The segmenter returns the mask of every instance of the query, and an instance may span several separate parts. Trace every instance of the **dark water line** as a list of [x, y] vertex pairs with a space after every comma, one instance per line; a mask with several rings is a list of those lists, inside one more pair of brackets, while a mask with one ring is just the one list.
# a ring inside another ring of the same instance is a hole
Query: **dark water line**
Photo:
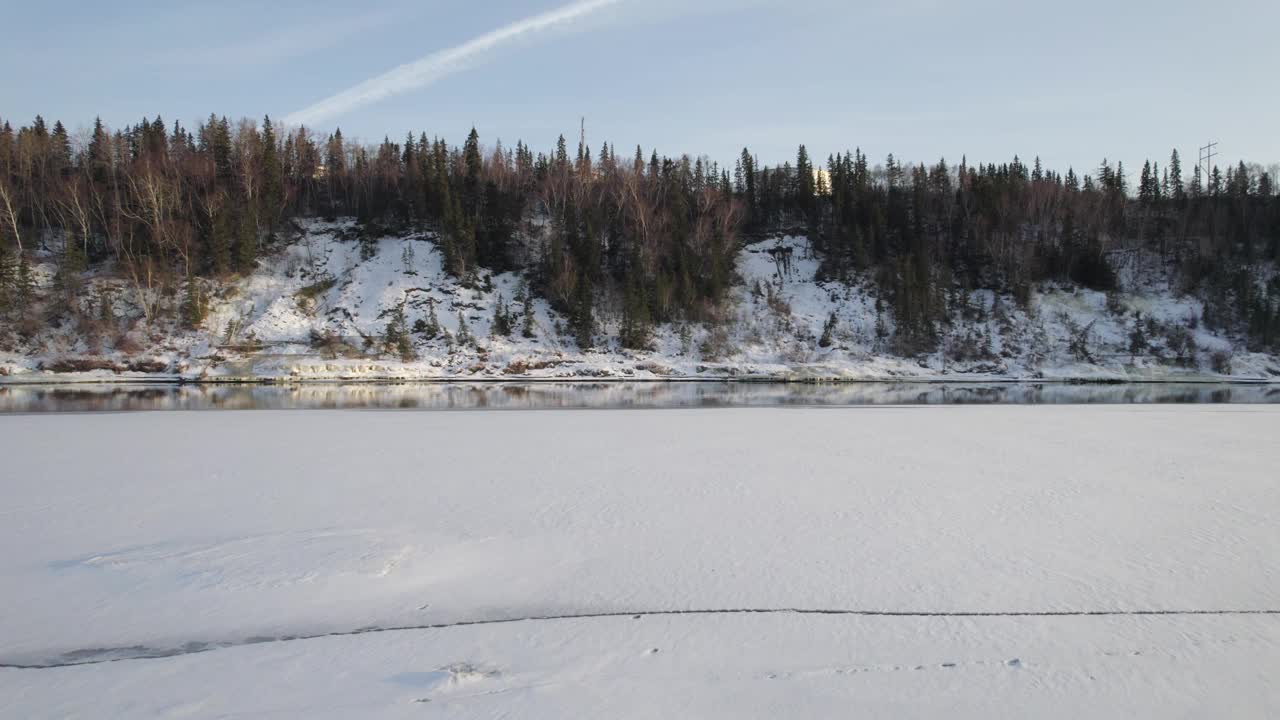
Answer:
[[1073, 385], [1062, 383], [852, 383], [830, 384], [731, 382], [562, 383], [542, 381], [518, 383], [374, 383], [270, 385], [118, 385], [0, 385], [0, 413], [116, 412], [180, 410], [293, 410], [318, 409], [493, 410], [716, 408], [721, 407], [832, 407], [890, 405], [1037, 404], [1280, 404], [1280, 385], [1159, 383]]
[[128, 661], [161, 659], [249, 645], [290, 642], [397, 632], [425, 631], [534, 622], [628, 618], [639, 620], [649, 617], [735, 615], [807, 615], [888, 618], [1061, 618], [1239, 616], [1280, 616], [1280, 610], [1256, 609], [1216, 610], [1095, 610], [1067, 611], [967, 611], [945, 612], [787, 608], [730, 608], [641, 611], [621, 611], [527, 616], [431, 624], [369, 627], [321, 633], [272, 637], [255, 637], [233, 642], [188, 642], [183, 645], [165, 649], [137, 645], [125, 647], [88, 649], [69, 652], [43, 663], [0, 663], [0, 669], [43, 670]]

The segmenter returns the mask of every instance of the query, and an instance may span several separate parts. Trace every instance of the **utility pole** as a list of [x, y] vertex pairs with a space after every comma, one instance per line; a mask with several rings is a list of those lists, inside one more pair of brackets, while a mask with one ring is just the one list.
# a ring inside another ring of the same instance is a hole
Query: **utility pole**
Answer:
[[1212, 159], [1220, 154], [1216, 150], [1218, 142], [1214, 141], [1199, 149], [1199, 154], [1198, 167], [1202, 167], [1202, 176], [1206, 191], [1207, 191], [1212, 168]]

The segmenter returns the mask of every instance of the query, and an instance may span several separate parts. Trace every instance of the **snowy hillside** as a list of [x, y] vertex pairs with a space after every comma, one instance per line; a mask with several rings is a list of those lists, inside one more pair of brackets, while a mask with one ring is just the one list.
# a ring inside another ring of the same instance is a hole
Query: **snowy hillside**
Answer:
[[[1280, 358], [1246, 352], [1240, 342], [1203, 329], [1201, 304], [1162, 285], [1129, 281], [1139, 292], [1108, 294], [1072, 288], [1040, 288], [1024, 306], [985, 290], [949, 299], [958, 308], [937, 352], [913, 358], [894, 355], [892, 314], [878, 307], [871, 283], [865, 279], [848, 284], [817, 280], [818, 265], [805, 239], [787, 236], [756, 242], [741, 250], [735, 284], [720, 325], [665, 325], [655, 328], [650, 351], [630, 351], [619, 347], [620, 307], [598, 307], [596, 348], [581, 351], [567, 328], [567, 320], [538, 297], [522, 303], [528, 286], [519, 275], [483, 273], [467, 284], [447, 275], [431, 235], [364, 238], [354, 222], [302, 224], [298, 239], [262, 262], [250, 277], [206, 288], [209, 310], [196, 330], [181, 330], [172, 318], [145, 322], [142, 301], [176, 310], [181, 296], [138, 290], [125, 279], [91, 276], [80, 299], [83, 315], [101, 317], [91, 332], [73, 322], [25, 339], [9, 333], [0, 347], [0, 380], [92, 379], [163, 375], [192, 380], [327, 379], [519, 379], [536, 378], [667, 379], [1072, 379], [1127, 380], [1224, 378], [1280, 379]], [[37, 267], [36, 282], [49, 288], [54, 281], [51, 265]], [[509, 336], [494, 332], [499, 313], [512, 325]]]

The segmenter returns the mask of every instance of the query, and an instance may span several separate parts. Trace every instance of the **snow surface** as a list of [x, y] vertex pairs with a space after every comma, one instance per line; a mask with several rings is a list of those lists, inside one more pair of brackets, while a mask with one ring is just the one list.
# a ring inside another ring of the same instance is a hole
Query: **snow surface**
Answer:
[[[1201, 304], [1137, 273], [1108, 309], [1106, 294], [1075, 288], [1042, 287], [1026, 310], [986, 290], [968, 294], [972, 314], [947, 330], [944, 346], [974, 338], [988, 356], [957, 363], [944, 361], [942, 352], [920, 357], [897, 357], [885, 335], [893, 329], [892, 314], [876, 311], [875, 297], [866, 277], [847, 284], [817, 280], [818, 263], [806, 238], [789, 236], [752, 243], [741, 250], [722, 332], [703, 325], [665, 325], [655, 328], [651, 350], [626, 350], [617, 346], [621, 309], [601, 302], [597, 308], [599, 348], [581, 351], [566, 330], [568, 323], [543, 300], [534, 301], [534, 338], [492, 336], [491, 323], [500, 299], [518, 314], [519, 275], [485, 273], [468, 284], [447, 275], [431, 234], [381, 237], [370, 243], [374, 254], [364, 260], [355, 222], [308, 221], [296, 241], [269, 257], [248, 277], [211, 289], [211, 311], [198, 332], [162, 324], [147, 327], [130, 301], [135, 293], [123, 280], [101, 277], [90, 280], [83, 300], [87, 317], [96, 317], [100, 288], [107, 288], [118, 324], [134, 325], [125, 335], [139, 350], [128, 353], [110, 347], [110, 340], [92, 341], [72, 323], [20, 347], [0, 348], [0, 381], [95, 381], [144, 377], [124, 368], [130, 358], [157, 359], [171, 368], [167, 376], [189, 380], [336, 379], [603, 379], [732, 378], [875, 380], [934, 379], [1038, 379], [1129, 380], [1280, 379], [1280, 358], [1246, 351], [1240, 341], [1204, 329]], [[440, 326], [457, 339], [464, 322], [473, 344], [415, 337], [415, 358], [407, 363], [385, 352], [381, 343], [393, 309], [403, 304], [409, 328], [434, 306]], [[1149, 331], [1152, 352], [1133, 358], [1129, 348], [1134, 312], [1167, 328], [1187, 328], [1197, 347], [1193, 357], [1178, 365], [1164, 331]], [[53, 374], [40, 371], [60, 359], [86, 357], [113, 360], [119, 369]], [[1084, 363], [1068, 350], [1073, 328], [1087, 330], [1094, 361]], [[311, 345], [316, 333], [333, 333], [351, 346], [344, 354], [323, 353]], [[837, 320], [830, 347], [820, 347], [823, 328], [833, 314]], [[785, 269], [766, 251], [790, 248], [793, 260]], [[37, 275], [43, 285], [52, 284], [52, 265], [44, 264]], [[1215, 353], [1230, 360], [1229, 372], [1212, 360]], [[182, 302], [179, 294], [158, 299], [170, 305]]]
[[[1274, 717], [1280, 710], [1280, 634], [1277, 512], [1280, 508], [1280, 407], [1198, 406], [983, 406], [482, 413], [295, 412], [0, 416], [6, 482], [0, 500], [0, 665], [93, 664], [45, 669], [0, 668], [0, 717], [949, 717]], [[798, 614], [787, 609], [919, 615]]]

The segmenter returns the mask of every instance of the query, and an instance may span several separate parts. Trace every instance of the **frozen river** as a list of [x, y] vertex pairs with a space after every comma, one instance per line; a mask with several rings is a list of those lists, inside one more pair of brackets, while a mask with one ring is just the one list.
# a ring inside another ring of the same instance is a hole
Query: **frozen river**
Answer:
[[[1280, 481], [1280, 406], [1266, 404], [955, 405], [942, 388], [913, 389], [934, 405], [714, 408], [606, 412], [200, 412], [0, 415], [0, 603], [0, 717], [520, 717], [524, 718], [1031, 717], [1274, 717], [1280, 714]], [[711, 404], [797, 405], [814, 388], [727, 387]], [[536, 404], [557, 388], [536, 386], [510, 396], [501, 388], [436, 388], [503, 406]], [[341, 393], [389, 393], [395, 387], [329, 388], [251, 388], [277, 399], [332, 391], [329, 402], [375, 408]], [[638, 389], [603, 386], [589, 393], [627, 393], [634, 406], [663, 406]], [[862, 387], [837, 388], [842, 405], [858, 406]], [[177, 401], [187, 389], [167, 388], [159, 402]], [[581, 397], [551, 406], [596, 407]], [[652, 387], [684, 399], [685, 386]], [[1230, 388], [1259, 399], [1267, 388]], [[226, 388], [197, 388], [204, 400]]]

